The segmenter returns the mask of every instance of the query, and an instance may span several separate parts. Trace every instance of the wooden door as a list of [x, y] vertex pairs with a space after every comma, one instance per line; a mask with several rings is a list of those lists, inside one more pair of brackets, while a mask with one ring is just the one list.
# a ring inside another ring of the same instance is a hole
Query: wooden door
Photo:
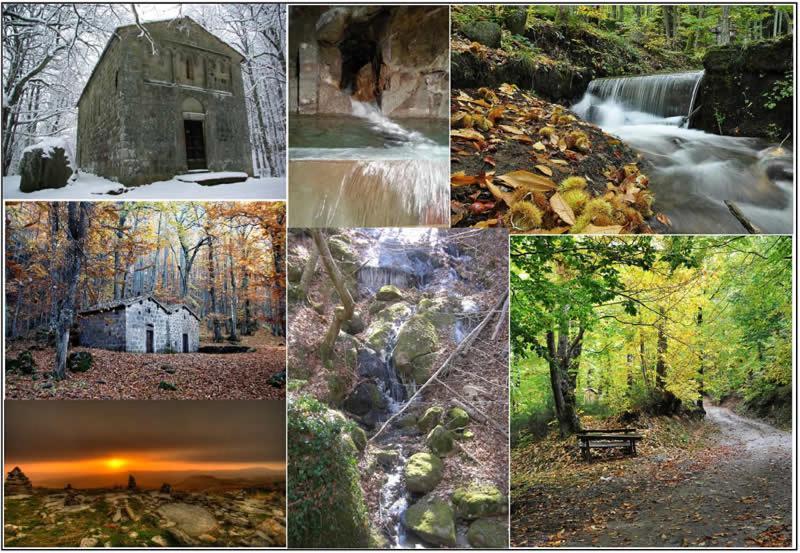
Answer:
[[146, 332], [146, 353], [154, 353], [154, 331], [149, 329]]
[[183, 353], [188, 353], [189, 351], [189, 338], [187, 333], [184, 333], [182, 337], [183, 337]]
[[195, 120], [184, 120], [184, 128], [187, 164], [189, 170], [207, 169], [204, 137], [203, 122]]

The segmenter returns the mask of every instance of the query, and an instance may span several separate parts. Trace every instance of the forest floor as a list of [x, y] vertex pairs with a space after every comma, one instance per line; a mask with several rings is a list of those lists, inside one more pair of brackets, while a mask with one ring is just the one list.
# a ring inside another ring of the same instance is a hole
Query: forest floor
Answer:
[[175, 180], [161, 181], [134, 187], [126, 187], [117, 182], [82, 171], [79, 176], [63, 188], [42, 190], [34, 192], [25, 193], [20, 190], [20, 175], [3, 177], [2, 182], [3, 198], [8, 199], [25, 199], [54, 200], [120, 198], [127, 200], [138, 199], [180, 199], [185, 200], [195, 198], [229, 200], [245, 199], [254, 200], [284, 200], [286, 196], [286, 177], [277, 177], [249, 178], [244, 182], [207, 186]]
[[[792, 436], [767, 424], [737, 415], [726, 408], [706, 405], [707, 418], [700, 422], [681, 421], [687, 434], [679, 440], [653, 447], [646, 447], [647, 435], [638, 458], [601, 459], [588, 463], [577, 461], [574, 452], [536, 474], [520, 475], [514, 461], [523, 458], [520, 451], [512, 454], [512, 505], [512, 546], [621, 547], [790, 547], [792, 543]], [[660, 428], [652, 437], [657, 440], [669, 432], [676, 437], [674, 423], [667, 423], [674, 428]], [[537, 467], [521, 467], [530, 471], [537, 472]]]
[[[238, 344], [255, 348], [252, 352], [229, 354], [152, 354], [121, 352], [90, 348], [72, 348], [70, 352], [87, 351], [93, 355], [93, 367], [82, 373], [67, 373], [69, 378], [60, 382], [53, 381], [46, 373], [51, 370], [55, 354], [53, 347], [17, 340], [9, 344], [6, 351], [6, 358], [16, 357], [22, 351], [30, 349], [38, 368], [32, 375], [6, 372], [6, 399], [238, 399], [285, 399], [285, 385], [274, 386], [269, 383], [271, 377], [285, 370], [285, 340], [272, 337], [268, 332], [261, 331], [252, 336], [244, 336]], [[173, 385], [175, 390], [160, 388], [162, 382]], [[201, 341], [201, 345], [211, 345], [211, 342]]]

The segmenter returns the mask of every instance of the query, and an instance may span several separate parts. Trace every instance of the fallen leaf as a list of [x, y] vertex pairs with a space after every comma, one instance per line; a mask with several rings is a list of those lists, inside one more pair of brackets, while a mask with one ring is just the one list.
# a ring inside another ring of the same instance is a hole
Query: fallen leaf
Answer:
[[598, 226], [592, 224], [588, 224], [581, 232], [583, 234], [620, 234], [624, 228], [620, 225]]
[[656, 219], [663, 224], [669, 226], [671, 226], [671, 221], [668, 216], [663, 213], [659, 213], [656, 215]]
[[511, 206], [513, 202], [514, 194], [510, 192], [503, 191], [499, 186], [495, 184], [491, 181], [486, 181], [486, 187], [492, 194], [496, 199], [504, 201], [507, 206]]
[[550, 179], [524, 170], [519, 170], [495, 177], [513, 188], [522, 187], [536, 191], [544, 192], [556, 189], [558, 185]]
[[560, 193], [557, 192], [550, 197], [549, 201], [552, 208], [564, 222], [570, 225], [575, 225], [575, 215], [572, 209], [564, 200]]
[[451, 136], [473, 140], [478, 140], [482, 141], [485, 140], [484, 136], [479, 132], [473, 129], [455, 129], [450, 131], [450, 136]]
[[533, 144], [533, 149], [539, 151], [544, 151], [546, 150], [546, 146], [540, 141]]
[[511, 126], [507, 125], [498, 125], [498, 128], [502, 129], [513, 134], [517, 134], [519, 135], [524, 134], [524, 131], [516, 127]]
[[498, 221], [498, 219], [487, 219], [489, 220], [480, 221], [474, 225], [472, 226], [475, 228], [485, 228], [497, 225]]
[[466, 175], [464, 171], [459, 171], [451, 175], [451, 185], [455, 187], [464, 186], [473, 184], [477, 184], [479, 180], [477, 176]]
[[535, 165], [536, 170], [537, 169], [544, 174], [548, 176], [552, 176], [553, 175], [553, 171], [549, 167], [542, 165]]

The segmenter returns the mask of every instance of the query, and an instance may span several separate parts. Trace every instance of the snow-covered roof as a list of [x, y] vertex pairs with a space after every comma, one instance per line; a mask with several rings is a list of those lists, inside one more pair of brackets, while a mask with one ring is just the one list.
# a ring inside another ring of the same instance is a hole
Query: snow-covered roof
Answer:
[[185, 309], [199, 321], [199, 316], [186, 305], [181, 303], [177, 304], [167, 304], [158, 300], [150, 294], [142, 295], [103, 302], [97, 304], [80, 311], [79, 314], [84, 315], [99, 312], [115, 310], [122, 307], [126, 307], [142, 301], [149, 300], [155, 303], [169, 315], [181, 309]]
[[[240, 57], [239, 64], [246, 58], [236, 49], [206, 29], [189, 16], [183, 16], [181, 17], [141, 22], [141, 26], [146, 27], [154, 25], [185, 20], [190, 22], [202, 30], [222, 45]], [[125, 25], [115, 28], [115, 29], [107, 42], [84, 87], [75, 106], [79, 105], [82, 99], [94, 77], [105, 56], [115, 39], [119, 39], [119, 33], [124, 30], [137, 27], [140, 25], [134, 24]]]

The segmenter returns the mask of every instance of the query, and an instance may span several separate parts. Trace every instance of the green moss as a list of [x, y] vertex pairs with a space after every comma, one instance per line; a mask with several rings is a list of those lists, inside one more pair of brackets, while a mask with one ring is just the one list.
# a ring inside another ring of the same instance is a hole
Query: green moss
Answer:
[[168, 391], [176, 391], [178, 387], [174, 384], [164, 381], [160, 381], [158, 385], [158, 389]]
[[417, 422], [418, 428], [423, 432], [427, 433], [439, 424], [444, 411], [442, 407], [438, 406], [434, 406], [427, 409], [421, 418]]
[[471, 520], [488, 516], [499, 515], [503, 514], [507, 512], [507, 499], [494, 484], [484, 483], [472, 483], [468, 487], [456, 489], [452, 497], [457, 516], [464, 519]]
[[83, 352], [74, 352], [69, 354], [67, 360], [67, 368], [72, 372], [87, 372], [93, 365], [93, 358], [91, 353], [81, 351]]
[[435, 357], [429, 354], [438, 350], [438, 339], [435, 327], [425, 316], [418, 314], [411, 318], [403, 327], [398, 335], [397, 342], [393, 355], [394, 362], [398, 371], [407, 378], [413, 378], [418, 386], [423, 384], [427, 379]]
[[295, 548], [366, 548], [375, 542], [370, 529], [355, 457], [341, 439], [341, 434], [350, 430], [346, 421], [310, 396], [302, 396], [288, 402], [288, 464], [287, 499], [290, 504], [288, 526], [288, 546]]
[[358, 451], [362, 451], [365, 449], [367, 442], [367, 436], [365, 431], [360, 427], [355, 424], [350, 431], [350, 435]]
[[449, 503], [439, 498], [425, 497], [417, 503], [408, 508], [403, 516], [405, 526], [421, 538], [432, 544], [452, 547], [456, 546], [455, 527], [453, 511]]
[[407, 490], [417, 493], [426, 493], [434, 489], [442, 479], [443, 475], [443, 462], [436, 456], [425, 452], [412, 455], [407, 462], [404, 471]]
[[426, 445], [434, 454], [445, 456], [454, 448], [454, 438], [452, 433], [441, 425], [438, 425], [432, 429], [426, 438]]
[[465, 428], [470, 420], [468, 413], [464, 410], [458, 407], [454, 407], [449, 410], [444, 420], [445, 427], [450, 430], [457, 430]]
[[508, 548], [508, 528], [502, 521], [491, 519], [479, 519], [472, 523], [469, 528], [467, 534], [467, 539], [471, 546], [475, 548], [504, 549]]

